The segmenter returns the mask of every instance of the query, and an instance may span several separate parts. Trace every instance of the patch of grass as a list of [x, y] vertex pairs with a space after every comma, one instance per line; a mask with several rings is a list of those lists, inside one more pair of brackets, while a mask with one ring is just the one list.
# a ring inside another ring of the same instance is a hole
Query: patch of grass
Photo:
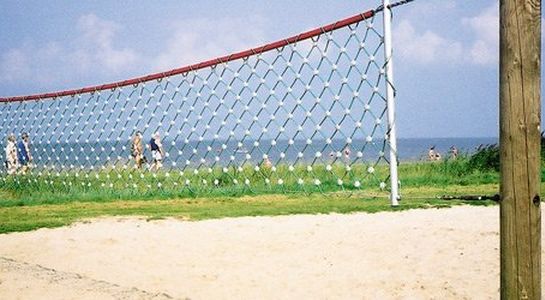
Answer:
[[402, 164], [399, 167], [399, 176], [401, 179], [402, 186], [406, 187], [421, 186], [439, 186], [444, 187], [450, 185], [469, 185], [499, 183], [499, 173], [493, 170], [485, 171], [474, 169], [466, 156], [461, 158], [454, 160], [447, 160], [435, 162], [422, 162]]
[[[307, 166], [301, 164], [296, 166], [280, 165], [273, 169], [262, 168], [257, 170], [252, 166], [207, 169], [165, 170], [155, 173], [141, 170], [123, 169], [109, 169], [87, 172], [68, 171], [64, 172], [36, 171], [31, 175], [19, 175], [0, 178], [0, 191], [9, 191], [11, 195], [0, 202], [0, 207], [66, 203], [74, 201], [87, 202], [102, 202], [123, 200], [140, 200], [207, 197], [238, 197], [246, 195], [257, 195], [287, 193], [305, 193], [347, 191], [359, 189], [378, 189], [382, 178], [386, 179], [388, 171], [387, 166], [357, 164], [348, 169], [341, 164]], [[342, 179], [342, 185], [337, 181]]]
[[[276, 170], [262, 169], [256, 170], [251, 166], [197, 170], [165, 170], [155, 173], [137, 170], [102, 170], [85, 173], [72, 172], [58, 173], [46, 172], [0, 178], [0, 207], [70, 203], [74, 201], [85, 202], [106, 202], [122, 200], [162, 200], [180, 198], [213, 197], [233, 197], [278, 194], [354, 192], [361, 191], [376, 193], [382, 192], [379, 184], [388, 177], [388, 166], [378, 164], [355, 164], [348, 169], [341, 164], [311, 166], [297, 165], [292, 169], [286, 165], [277, 166]], [[447, 160], [440, 162], [420, 162], [400, 164], [399, 175], [402, 181], [402, 187], [489, 184], [499, 182], [499, 174], [493, 170], [485, 171], [474, 169], [467, 156], [456, 160]]]
[[[480, 205], [493, 205], [492, 201], [444, 201], [436, 198], [441, 195], [465, 195], [469, 194], [492, 195], [498, 192], [499, 175], [495, 170], [484, 171], [473, 168], [466, 156], [459, 159], [436, 162], [401, 163], [400, 170], [402, 200], [399, 207], [391, 208], [388, 198], [388, 192], [379, 188], [380, 180], [387, 178], [388, 170], [385, 165], [374, 165], [373, 173], [369, 173], [369, 165], [355, 165], [349, 170], [340, 165], [333, 165], [329, 171], [326, 166], [316, 166], [310, 171], [304, 166], [299, 166], [291, 171], [285, 166], [279, 166], [276, 171], [266, 170], [256, 171], [248, 166], [242, 169], [214, 170], [207, 172], [187, 171], [183, 174], [165, 170], [156, 174], [132, 170], [114, 171], [102, 170], [87, 174], [49, 174], [9, 177], [0, 181], [0, 233], [64, 226], [77, 221], [104, 216], [141, 216], [151, 221], [170, 217], [188, 220], [197, 220], [228, 217], [278, 215], [395, 211], [418, 208], [440, 208], [463, 204]], [[250, 187], [242, 184], [246, 178], [252, 181]], [[354, 185], [355, 180], [361, 180], [362, 184], [358, 189]], [[185, 186], [186, 179], [199, 184]], [[312, 184], [315, 179], [321, 180], [319, 186]], [[306, 184], [300, 185], [297, 181], [302, 177]], [[343, 180], [343, 186], [336, 184], [339, 178]], [[133, 182], [139, 182], [136, 187], [129, 186]], [[278, 184], [279, 179], [283, 180], [282, 184]], [[217, 180], [219, 184], [210, 184]]]
[[170, 217], [188, 220], [199, 220], [229, 217], [252, 216], [268, 216], [298, 214], [318, 214], [364, 212], [396, 211], [420, 208], [440, 208], [467, 203], [472, 204], [474, 202], [454, 201], [442, 201], [434, 198], [430, 192], [429, 199], [423, 198], [412, 198], [403, 200], [400, 207], [392, 208], [387, 200], [382, 197], [371, 198], [367, 196], [355, 194], [350, 197], [338, 195], [314, 194], [309, 196], [301, 195], [291, 196], [279, 195], [246, 196], [238, 198], [221, 197], [217, 198], [205, 198], [139, 201], [86, 202], [74, 202], [61, 204], [39, 205], [23, 207], [5, 207], [0, 209], [0, 233], [32, 230], [40, 228], [50, 228], [72, 224], [77, 221], [104, 216], [142, 216], [151, 221]]

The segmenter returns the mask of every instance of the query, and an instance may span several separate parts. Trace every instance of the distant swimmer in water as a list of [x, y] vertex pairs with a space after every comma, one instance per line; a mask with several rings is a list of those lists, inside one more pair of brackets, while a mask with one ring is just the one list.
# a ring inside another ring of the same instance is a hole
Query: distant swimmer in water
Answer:
[[235, 150], [235, 153], [240, 154], [247, 154], [248, 152], [249, 151], [244, 148], [239, 149]]

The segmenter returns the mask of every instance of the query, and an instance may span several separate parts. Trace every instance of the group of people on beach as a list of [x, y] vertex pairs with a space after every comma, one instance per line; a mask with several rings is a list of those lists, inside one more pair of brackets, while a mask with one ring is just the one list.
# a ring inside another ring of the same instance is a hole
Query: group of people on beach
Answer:
[[[160, 134], [158, 133], [153, 134], [149, 142], [146, 146], [151, 152], [152, 157], [152, 161], [149, 167], [149, 171], [156, 171], [162, 168], [162, 162], [165, 155], [163, 146], [161, 140]], [[137, 131], [133, 137], [131, 145], [131, 155], [135, 161], [135, 168], [140, 169], [147, 163], [146, 155], [144, 155], [143, 136], [142, 132]]]
[[[33, 161], [30, 138], [27, 132], [21, 134], [20, 141], [17, 141], [15, 134], [8, 134], [7, 141], [5, 148], [5, 159], [4, 164], [8, 175], [20, 174], [25, 175], [31, 170]], [[162, 168], [162, 163], [164, 155], [164, 152], [159, 133], [155, 133], [152, 137], [147, 147], [151, 152], [152, 156], [152, 162], [149, 166], [150, 171], [156, 171]], [[147, 162], [147, 160], [144, 154], [143, 137], [142, 133], [138, 131], [135, 134], [132, 139], [131, 148], [131, 155], [135, 161], [135, 168], [141, 169]]]
[[[428, 152], [428, 160], [431, 161], [440, 161], [442, 158], [441, 154], [437, 151], [435, 150], [435, 146], [431, 146]], [[452, 145], [449, 150], [450, 155], [451, 159], [457, 159], [459, 152], [458, 154], [458, 149], [453, 145]]]
[[[344, 157], [347, 162], [349, 160], [351, 155], [351, 151], [349, 147], [346, 147], [342, 152], [342, 154]], [[337, 157], [337, 153], [339, 152], [332, 151], [329, 153], [329, 157], [332, 159], [335, 159]]]
[[26, 132], [21, 134], [21, 139], [18, 143], [15, 134], [8, 135], [7, 141], [5, 149], [5, 165], [8, 175], [21, 174], [25, 174], [30, 171], [32, 164], [33, 157], [32, 159], [30, 140], [29, 136]]
[[[5, 150], [5, 165], [8, 175], [21, 174], [26, 174], [31, 170], [33, 160], [29, 134], [25, 132], [20, 135], [20, 141], [17, 141], [15, 134], [8, 135]], [[142, 169], [146, 163], [150, 171], [159, 171], [163, 166], [163, 161], [165, 154], [160, 135], [158, 132], [154, 133], [146, 147], [151, 153], [152, 161], [149, 165], [144, 152], [143, 134], [138, 130], [134, 135], [131, 142], [131, 155], [135, 162], [135, 169]], [[435, 146], [430, 146], [428, 153], [428, 161], [440, 161], [442, 158], [441, 154], [436, 150]], [[453, 144], [449, 150], [451, 159], [456, 159], [458, 156], [458, 150]], [[343, 150], [344, 157], [348, 159], [351, 153], [349, 147]], [[264, 162], [265, 167], [273, 165], [268, 158]], [[329, 156], [334, 157], [333, 151]]]

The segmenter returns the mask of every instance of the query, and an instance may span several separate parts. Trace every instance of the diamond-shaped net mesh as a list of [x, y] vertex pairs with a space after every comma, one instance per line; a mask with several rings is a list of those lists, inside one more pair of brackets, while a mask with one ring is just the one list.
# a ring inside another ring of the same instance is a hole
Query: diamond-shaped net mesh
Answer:
[[375, 22], [374, 11], [341, 21], [334, 30], [323, 28], [306, 35], [247, 51], [248, 55], [235, 55], [188, 67], [147, 80], [143, 78], [99, 88], [35, 97], [4, 98], [0, 106], [1, 160], [7, 162], [0, 167], [0, 182], [24, 185], [35, 185], [37, 189], [68, 190], [108, 189], [141, 192], [153, 189], [165, 189], [203, 193], [234, 190], [263, 191], [334, 191], [385, 187], [388, 176], [388, 124], [386, 117], [384, 53], [380, 22]]

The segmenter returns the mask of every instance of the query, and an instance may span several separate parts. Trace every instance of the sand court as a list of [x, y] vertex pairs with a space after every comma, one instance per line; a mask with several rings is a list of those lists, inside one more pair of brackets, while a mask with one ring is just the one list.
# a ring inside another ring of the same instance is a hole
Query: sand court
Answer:
[[400, 212], [286, 216], [233, 218], [193, 222], [173, 219], [150, 221], [140, 218], [107, 218], [78, 223], [68, 227], [0, 235], [0, 298], [7, 299], [227, 299], [493, 299], [499, 298], [499, 207], [462, 207], [444, 209], [415, 210]]

